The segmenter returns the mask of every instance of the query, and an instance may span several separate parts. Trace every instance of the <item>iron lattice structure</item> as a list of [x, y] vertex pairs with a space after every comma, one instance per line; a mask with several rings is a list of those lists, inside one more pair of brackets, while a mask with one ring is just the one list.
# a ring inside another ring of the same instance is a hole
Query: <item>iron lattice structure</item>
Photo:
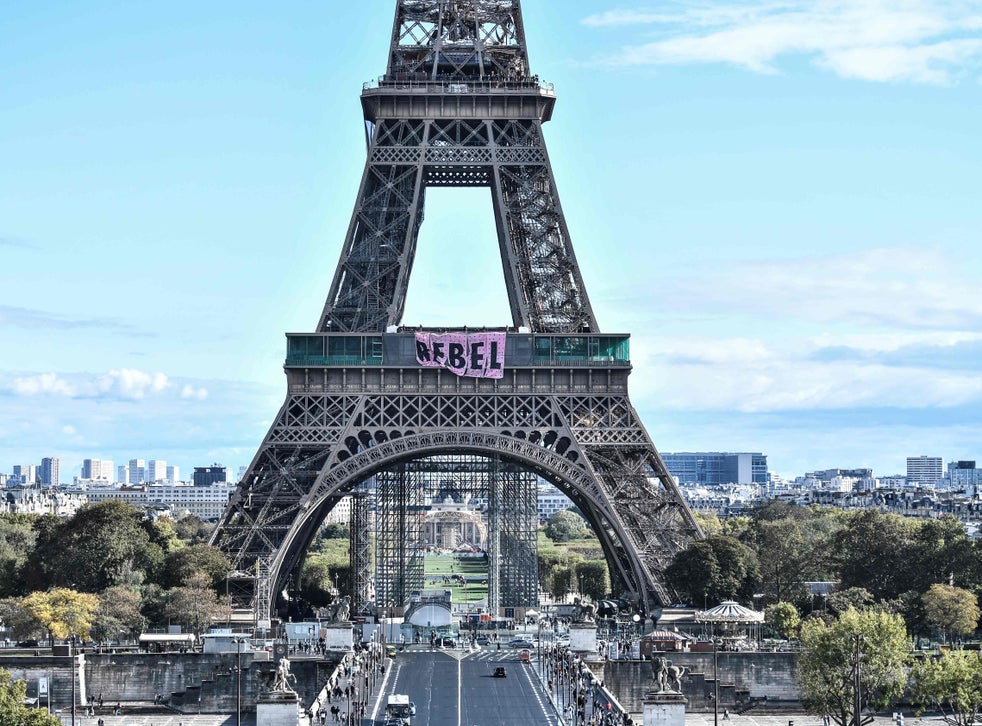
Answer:
[[352, 581], [351, 606], [352, 612], [361, 613], [375, 602], [375, 592], [372, 563], [372, 550], [373, 544], [370, 505], [368, 495], [362, 491], [358, 491], [352, 495], [349, 523], [350, 537], [349, 562]]
[[[228, 554], [239, 579], [229, 592], [251, 593], [249, 603], [263, 619], [274, 609], [270, 593], [278, 592], [305, 552], [318, 525], [339, 497], [370, 477], [425, 457], [466, 454], [495, 458], [549, 480], [570, 496], [598, 533], [616, 582], [646, 610], [675, 600], [662, 581], [665, 567], [700, 531], [628, 397], [629, 358], [628, 337], [600, 333], [574, 256], [542, 132], [555, 107], [555, 91], [530, 73], [519, 0], [402, 0], [397, 5], [387, 74], [364, 88], [361, 99], [370, 134], [367, 162], [338, 267], [315, 334], [288, 335], [286, 400], [211, 540]], [[497, 380], [460, 378], [445, 370], [421, 367], [415, 358], [413, 336], [399, 331], [428, 186], [482, 186], [490, 188], [513, 325], [508, 331], [503, 377]], [[264, 557], [273, 587], [249, 578]]]

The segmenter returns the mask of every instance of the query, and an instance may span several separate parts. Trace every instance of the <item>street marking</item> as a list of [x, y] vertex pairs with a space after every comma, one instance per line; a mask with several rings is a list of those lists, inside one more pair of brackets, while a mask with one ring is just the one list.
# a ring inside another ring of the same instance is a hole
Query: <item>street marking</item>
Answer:
[[379, 687], [379, 691], [371, 717], [373, 722], [376, 720], [377, 713], [383, 697], [385, 695], [386, 683], [392, 671], [396, 670], [396, 675], [393, 680], [393, 686], [396, 685], [398, 678], [398, 672], [402, 665], [394, 662], [390, 667], [386, 669], [382, 682]]
[[458, 691], [457, 695], [458, 705], [458, 726], [461, 726], [462, 718], [462, 659], [457, 659], [458, 675]]
[[528, 672], [532, 666], [528, 666], [522, 669], [522, 672], [530, 686], [538, 704], [539, 704], [547, 723], [551, 726], [553, 723], [553, 717], [549, 712], [541, 696], [541, 689], [536, 686]]

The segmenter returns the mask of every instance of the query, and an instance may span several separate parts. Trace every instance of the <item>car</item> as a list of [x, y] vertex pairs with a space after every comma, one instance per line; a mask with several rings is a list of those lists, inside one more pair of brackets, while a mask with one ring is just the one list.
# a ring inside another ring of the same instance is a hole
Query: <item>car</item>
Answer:
[[523, 663], [530, 663], [531, 658], [530, 657], [530, 651], [526, 649], [522, 649], [519, 655], [519, 661]]
[[503, 678], [507, 677], [506, 667], [499, 666], [494, 669], [493, 677], [498, 678]]
[[23, 640], [16, 643], [17, 647], [39, 647], [39, 641], [35, 639], [29, 639], [27, 640]]
[[490, 637], [483, 635], [477, 637], [475, 641], [477, 645], [484, 646], [490, 644]]
[[445, 648], [457, 648], [457, 641], [450, 637], [443, 637], [440, 642], [440, 645]]
[[508, 642], [508, 646], [512, 648], [522, 648], [529, 649], [534, 647], [534, 644], [530, 640], [522, 638], [515, 638]]
[[385, 653], [387, 657], [391, 658], [395, 658], [397, 654], [397, 650], [395, 645], [387, 645], [385, 649]]
[[410, 715], [415, 717], [416, 713], [416, 706], [414, 702], [410, 700], [409, 704], [410, 710]]

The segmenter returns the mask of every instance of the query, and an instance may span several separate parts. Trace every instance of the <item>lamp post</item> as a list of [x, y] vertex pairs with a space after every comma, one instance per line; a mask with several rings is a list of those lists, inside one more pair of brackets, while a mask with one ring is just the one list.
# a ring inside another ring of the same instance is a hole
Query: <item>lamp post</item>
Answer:
[[70, 666], [71, 696], [71, 720], [72, 726], [76, 725], [76, 690], [75, 679], [76, 675], [75, 668], [74, 639], [74, 635], [70, 635], [68, 642], [69, 646]]
[[718, 645], [715, 637], [713, 640], [713, 654], [714, 676], [714, 726], [719, 726], [719, 678], [718, 655]]
[[236, 726], [241, 726], [241, 712], [242, 702], [241, 679], [241, 647], [243, 642], [243, 638], [235, 638], [237, 659], [236, 666], [236, 677], [237, 681], [236, 696]]
[[858, 633], [851, 636], [855, 646], [854, 688], [854, 726], [861, 726], [862, 722], [861, 715], [862, 702], [861, 689], [861, 669], [862, 647], [864, 640], [864, 636]]

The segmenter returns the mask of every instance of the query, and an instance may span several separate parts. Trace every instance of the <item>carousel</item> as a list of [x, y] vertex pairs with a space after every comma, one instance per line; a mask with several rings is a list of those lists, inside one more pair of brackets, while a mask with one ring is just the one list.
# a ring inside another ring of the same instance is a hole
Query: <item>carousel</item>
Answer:
[[722, 643], [724, 650], [744, 650], [754, 648], [760, 640], [761, 626], [764, 621], [764, 614], [742, 606], [735, 601], [724, 601], [715, 607], [695, 614], [695, 622], [702, 624], [704, 634], [713, 642]]

